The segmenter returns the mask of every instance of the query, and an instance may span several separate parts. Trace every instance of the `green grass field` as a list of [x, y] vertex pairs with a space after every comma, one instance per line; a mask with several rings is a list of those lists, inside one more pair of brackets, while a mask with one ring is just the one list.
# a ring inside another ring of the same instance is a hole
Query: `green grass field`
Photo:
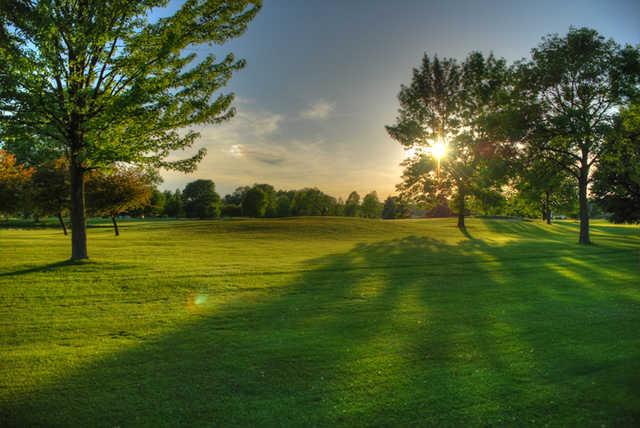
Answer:
[[640, 236], [638, 227], [594, 223], [591, 247], [577, 246], [577, 224], [568, 221], [549, 226], [536, 222], [470, 219], [466, 235], [458, 230], [453, 219], [391, 221], [327, 218], [302, 218], [277, 220], [123, 222], [119, 239], [105, 224], [89, 229], [91, 262], [72, 265], [65, 262], [70, 252], [69, 240], [56, 229], [0, 229], [0, 426], [325, 426], [522, 425], [623, 426], [640, 424]]

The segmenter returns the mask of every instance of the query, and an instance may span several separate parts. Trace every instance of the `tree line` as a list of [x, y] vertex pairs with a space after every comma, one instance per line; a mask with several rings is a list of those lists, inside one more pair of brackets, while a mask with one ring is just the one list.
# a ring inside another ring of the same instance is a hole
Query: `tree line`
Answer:
[[[117, 218], [122, 215], [137, 217], [163, 217], [205, 219], [225, 217], [241, 217], [268, 218], [298, 216], [340, 216], [374, 218], [405, 218], [413, 215], [409, 205], [392, 195], [382, 204], [374, 190], [362, 197], [354, 190], [345, 201], [328, 195], [316, 188], [306, 188], [298, 190], [277, 190], [270, 184], [255, 184], [251, 186], [242, 186], [221, 198], [212, 180], [200, 179], [189, 183], [182, 189], [160, 191], [157, 186], [162, 181], [154, 170], [127, 165], [114, 164], [110, 168], [93, 171], [87, 175], [86, 187], [87, 211], [91, 216], [111, 217], [115, 234], [119, 235]], [[6, 217], [17, 215], [37, 221], [43, 217], [56, 216], [66, 236], [66, 218], [70, 212], [71, 199], [69, 181], [68, 163], [64, 157], [37, 167], [22, 165], [13, 154], [0, 150], [0, 214]]]

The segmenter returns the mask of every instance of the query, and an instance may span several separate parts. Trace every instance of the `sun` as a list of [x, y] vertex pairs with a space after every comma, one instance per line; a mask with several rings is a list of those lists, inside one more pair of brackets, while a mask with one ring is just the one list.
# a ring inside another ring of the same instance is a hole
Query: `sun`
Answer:
[[444, 142], [440, 140], [437, 141], [432, 144], [431, 148], [431, 152], [434, 158], [438, 159], [439, 160], [445, 156], [447, 149], [447, 148]]

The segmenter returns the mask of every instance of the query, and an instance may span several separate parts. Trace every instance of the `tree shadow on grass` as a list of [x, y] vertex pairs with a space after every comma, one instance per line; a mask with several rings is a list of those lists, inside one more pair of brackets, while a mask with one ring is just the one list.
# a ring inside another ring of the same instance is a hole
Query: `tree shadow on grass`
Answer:
[[302, 274], [264, 300], [254, 303], [238, 302], [213, 310], [203, 307], [180, 330], [90, 363], [14, 401], [2, 404], [0, 419], [7, 426], [154, 426], [198, 425], [231, 426], [398, 426], [423, 425], [633, 424], [640, 421], [640, 355], [638, 335], [631, 327], [640, 323], [640, 304], [628, 295], [639, 290], [624, 282], [625, 276], [638, 278], [637, 266], [625, 259], [617, 260], [615, 270], [624, 277], [603, 290], [593, 286], [594, 282], [607, 280], [608, 265], [583, 264], [590, 256], [611, 257], [578, 247], [580, 261], [565, 260], [566, 246], [525, 240], [518, 244], [491, 245], [468, 234], [469, 239], [455, 246], [418, 236], [354, 247], [351, 251], [311, 261], [315, 269]]
[[19, 275], [23, 275], [35, 273], [42, 273], [55, 271], [61, 269], [72, 266], [77, 266], [86, 264], [89, 262], [81, 261], [76, 261], [67, 259], [67, 260], [26, 268], [12, 271], [8, 272], [0, 272], [0, 277], [6, 277]]

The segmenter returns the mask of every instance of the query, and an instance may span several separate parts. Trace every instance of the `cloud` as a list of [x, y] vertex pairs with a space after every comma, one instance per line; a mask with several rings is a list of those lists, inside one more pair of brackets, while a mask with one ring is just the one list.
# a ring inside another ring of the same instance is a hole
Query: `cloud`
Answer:
[[307, 119], [324, 119], [328, 117], [333, 111], [335, 107], [334, 104], [327, 102], [323, 100], [318, 100], [312, 104], [305, 110], [303, 110], [300, 114], [301, 117]]
[[227, 152], [235, 159], [241, 159], [254, 160], [258, 162], [270, 165], [280, 165], [286, 160], [284, 156], [273, 152], [273, 148], [270, 150], [259, 147], [249, 147], [243, 144], [232, 144]]

